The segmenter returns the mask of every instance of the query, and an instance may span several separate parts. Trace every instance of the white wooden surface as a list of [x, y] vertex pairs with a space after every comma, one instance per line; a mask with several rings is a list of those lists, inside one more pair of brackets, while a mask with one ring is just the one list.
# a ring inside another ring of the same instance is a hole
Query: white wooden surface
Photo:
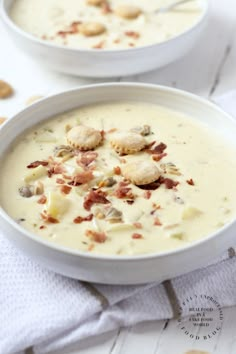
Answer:
[[[134, 81], [163, 84], [187, 90], [206, 97], [210, 99], [226, 91], [236, 88], [236, 38], [235, 34], [236, 26], [236, 19], [235, 0], [211, 0], [211, 13], [208, 27], [201, 41], [184, 59], [163, 69], [134, 77], [117, 78], [112, 81]], [[167, 354], [181, 354], [191, 349], [198, 349], [205, 350], [213, 354], [236, 354], [236, 334], [234, 329], [236, 325], [236, 308], [224, 309], [224, 319], [221, 331], [212, 339], [205, 341], [196, 341], [189, 339], [177, 329], [177, 322], [173, 320], [169, 321], [160, 321], [139, 324], [130, 328], [120, 329], [92, 339], [87, 340], [79, 344], [76, 349], [63, 352], [62, 354], [128, 354], [132, 353]], [[59, 73], [51, 72], [44, 68], [40, 67], [29, 58], [17, 50], [11, 42], [0, 23], [0, 77], [11, 83], [16, 90], [14, 97], [0, 103], [0, 116], [9, 117], [24, 106], [25, 101], [32, 95], [41, 95], [45, 96], [69, 88], [94, 82], [101, 82], [105, 80], [89, 80], [67, 76]]]

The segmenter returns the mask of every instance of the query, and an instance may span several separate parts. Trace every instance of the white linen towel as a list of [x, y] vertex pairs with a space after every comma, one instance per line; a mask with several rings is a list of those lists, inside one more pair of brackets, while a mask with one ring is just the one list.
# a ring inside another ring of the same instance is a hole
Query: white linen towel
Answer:
[[[34, 347], [34, 352], [38, 354], [44, 354], [64, 348], [85, 338], [100, 334], [119, 327], [133, 325], [142, 321], [172, 318], [176, 315], [181, 304], [183, 316], [188, 313], [188, 307], [182, 306], [188, 297], [195, 294], [212, 296], [221, 307], [236, 305], [236, 261], [235, 252], [233, 247], [212, 265], [208, 267], [160, 284], [152, 284], [140, 286], [115, 286], [91, 284], [69, 279], [46, 270], [20, 253], [0, 234], [0, 354], [10, 354], [18, 352], [30, 347]], [[220, 96], [217, 102], [221, 107], [236, 117], [236, 91]]]

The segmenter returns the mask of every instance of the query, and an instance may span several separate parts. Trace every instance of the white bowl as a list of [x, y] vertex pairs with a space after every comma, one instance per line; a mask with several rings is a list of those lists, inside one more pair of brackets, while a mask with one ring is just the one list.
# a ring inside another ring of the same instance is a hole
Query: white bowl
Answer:
[[13, 22], [9, 16], [9, 10], [13, 0], [2, 0], [0, 6], [0, 10], [2, 18], [10, 35], [17, 46], [38, 61], [54, 70], [79, 76], [103, 78], [131, 75], [140, 73], [164, 66], [178, 59], [187, 53], [195, 44], [203, 30], [207, 21], [209, 9], [208, 0], [198, 0], [202, 5], [203, 11], [202, 15], [197, 23], [186, 31], [176, 37], [159, 44], [155, 44], [141, 47], [119, 50], [72, 49], [62, 46], [53, 44], [39, 39], [23, 31]]
[[[138, 256], [111, 256], [93, 255], [59, 246], [49, 242], [27, 231], [10, 218], [4, 210], [0, 207], [0, 228], [8, 239], [24, 252], [37, 261], [56, 272], [73, 278], [101, 283], [120, 284], [134, 284], [161, 281], [183, 274], [205, 265], [230, 246], [235, 237], [236, 224], [235, 220], [215, 233], [187, 247], [159, 254], [153, 254]], [[87, 104], [108, 101], [128, 100], [155, 103], [185, 113], [194, 119], [206, 122], [209, 126], [209, 130], [215, 130], [221, 133], [231, 143], [235, 146], [236, 122], [229, 116], [211, 103], [188, 93], [179, 90], [144, 84], [117, 83], [110, 84], [93, 85], [68, 91], [42, 100], [25, 109], [3, 125], [0, 131], [0, 160], [5, 152], [16, 137], [27, 129], [44, 120], [59, 113]]]

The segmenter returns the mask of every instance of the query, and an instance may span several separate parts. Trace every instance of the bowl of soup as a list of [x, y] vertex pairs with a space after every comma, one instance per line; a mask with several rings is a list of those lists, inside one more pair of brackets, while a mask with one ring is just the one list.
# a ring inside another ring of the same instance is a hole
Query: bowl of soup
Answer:
[[188, 93], [174, 89], [152, 85], [126, 84], [93, 85], [65, 92], [42, 100], [19, 113], [2, 126], [0, 133], [0, 153], [1, 165], [0, 188], [0, 226], [5, 236], [26, 254], [56, 272], [82, 280], [116, 284], [141, 283], [164, 280], [187, 272], [205, 265], [229, 246], [234, 238], [236, 209], [236, 189], [234, 181], [236, 177], [235, 144], [236, 122], [212, 103]]
[[141, 0], [137, 1], [109, 0], [83, 0], [79, 1], [73, 0], [44, 0], [39, 2], [35, 0], [4, 0], [1, 5], [2, 18], [10, 35], [17, 46], [43, 64], [55, 70], [75, 75], [91, 77], [107, 77], [122, 76], [140, 73], [166, 65], [182, 56], [193, 47], [203, 30], [207, 22], [208, 0], [194, 0], [165, 13], [155, 11], [168, 5], [172, 2], [164, 0], [158, 2]]

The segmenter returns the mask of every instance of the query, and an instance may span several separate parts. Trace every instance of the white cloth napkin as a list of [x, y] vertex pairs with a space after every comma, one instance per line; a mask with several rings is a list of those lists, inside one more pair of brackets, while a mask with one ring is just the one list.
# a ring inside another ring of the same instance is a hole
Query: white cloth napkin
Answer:
[[[160, 284], [152, 284], [140, 286], [115, 286], [90, 284], [69, 279], [53, 273], [43, 268], [20, 253], [0, 234], [0, 353], [10, 354], [22, 351], [27, 348], [33, 347], [36, 354], [45, 354], [53, 351], [60, 350], [81, 340], [123, 326], [133, 325], [142, 321], [173, 318], [181, 304], [183, 316], [188, 314], [188, 307], [182, 306], [191, 295], [202, 294], [212, 297], [222, 307], [236, 305], [236, 259], [233, 247], [222, 255], [220, 259], [213, 261], [214, 264], [208, 267]], [[220, 97], [216, 102], [236, 117], [236, 91]]]

